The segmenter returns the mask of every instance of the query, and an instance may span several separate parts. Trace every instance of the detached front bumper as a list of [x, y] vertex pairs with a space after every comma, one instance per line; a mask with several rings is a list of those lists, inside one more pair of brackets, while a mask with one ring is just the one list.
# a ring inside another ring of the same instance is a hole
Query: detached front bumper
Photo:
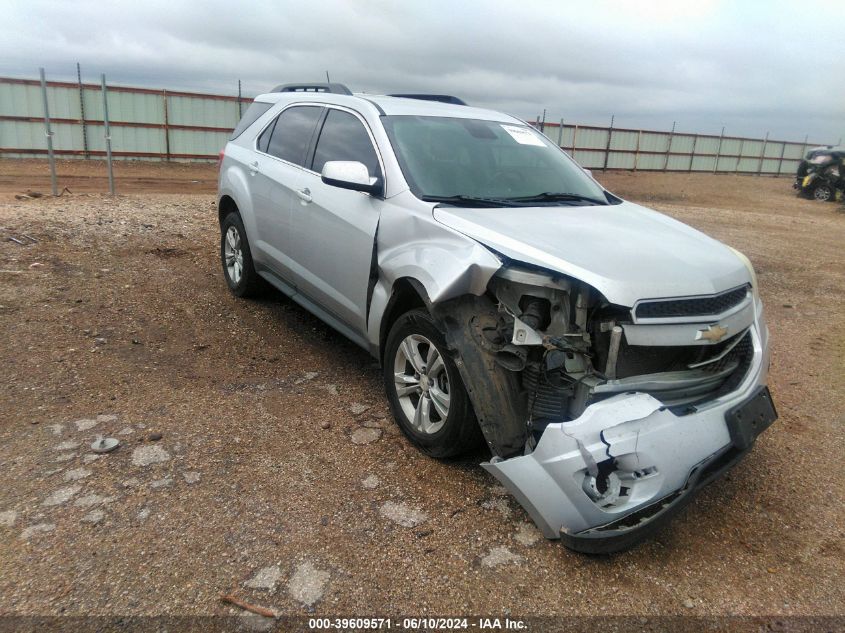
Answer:
[[[751, 330], [754, 350], [752, 362], [740, 386], [734, 392], [697, 407], [694, 412], [678, 415], [649, 394], [633, 392], [618, 395], [592, 404], [575, 420], [548, 425], [534, 451], [528, 455], [481, 464], [515, 496], [547, 538], [561, 539], [568, 548], [587, 553], [608, 553], [625, 549], [653, 533], [689, 502], [698, 490], [734, 466], [748, 453], [757, 435], [777, 418], [765, 384], [769, 365], [768, 331], [759, 313]], [[596, 487], [596, 480], [606, 483]]]

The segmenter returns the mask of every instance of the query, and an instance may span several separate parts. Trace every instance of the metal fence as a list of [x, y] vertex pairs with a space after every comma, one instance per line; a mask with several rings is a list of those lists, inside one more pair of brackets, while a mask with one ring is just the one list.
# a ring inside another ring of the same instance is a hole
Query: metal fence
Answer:
[[[78, 73], [78, 82], [46, 81], [46, 100], [52, 126], [52, 138], [45, 134], [44, 97], [40, 80], [0, 77], [0, 157], [30, 157], [48, 154], [48, 138], [57, 157], [103, 158], [108, 150], [104, 124], [104, 95], [109, 117], [111, 153], [115, 158], [158, 160], [214, 160], [251, 99], [241, 96], [239, 82], [237, 95], [210, 94], [124, 86], [84, 83]], [[814, 143], [763, 139], [675, 132], [644, 130], [560, 123], [534, 122], [587, 169], [769, 174], [793, 174], [801, 158]]]
[[545, 122], [531, 122], [540, 129], [573, 157], [579, 164], [588, 169], [613, 170], [730, 173], [769, 175], [792, 175], [809, 147], [820, 145], [815, 143], [775, 140], [768, 137], [760, 139], [733, 136], [715, 135], [676, 132], [673, 126], [670, 132], [659, 131], [583, 125]]
[[[238, 121], [243, 107], [253, 99], [246, 97], [110, 85], [106, 89], [112, 151], [114, 158], [161, 160], [203, 160], [216, 159]], [[57, 157], [101, 158], [106, 156], [103, 91], [101, 84], [79, 82], [47, 81], [46, 86], [54, 152]], [[41, 83], [37, 80], [0, 77], [0, 157], [32, 157], [48, 154]]]

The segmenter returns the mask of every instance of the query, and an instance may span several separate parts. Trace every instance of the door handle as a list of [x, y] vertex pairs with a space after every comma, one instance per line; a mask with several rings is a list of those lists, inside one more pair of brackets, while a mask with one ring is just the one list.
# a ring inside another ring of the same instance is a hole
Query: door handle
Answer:
[[254, 174], [260, 171], [258, 161], [254, 161], [248, 165], [251, 174]]
[[296, 192], [300, 199], [306, 203], [310, 203], [312, 200], [310, 189], [304, 188]]

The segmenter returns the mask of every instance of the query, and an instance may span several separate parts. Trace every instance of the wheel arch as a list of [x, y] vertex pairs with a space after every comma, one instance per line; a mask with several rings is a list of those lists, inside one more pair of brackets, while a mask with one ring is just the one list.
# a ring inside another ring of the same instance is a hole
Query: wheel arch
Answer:
[[392, 288], [391, 294], [380, 322], [379, 341], [379, 362], [384, 363], [385, 342], [392, 326], [401, 315], [415, 308], [422, 308], [429, 311], [430, 303], [426, 290], [422, 283], [412, 277], [403, 277], [395, 281]]

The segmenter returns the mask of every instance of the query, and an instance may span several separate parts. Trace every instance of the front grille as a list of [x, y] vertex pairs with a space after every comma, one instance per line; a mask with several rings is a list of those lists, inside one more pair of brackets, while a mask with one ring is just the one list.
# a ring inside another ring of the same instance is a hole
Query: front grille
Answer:
[[747, 296], [748, 288], [744, 286], [714, 296], [641, 302], [636, 309], [636, 318], [664, 318], [718, 315], [740, 304]]

